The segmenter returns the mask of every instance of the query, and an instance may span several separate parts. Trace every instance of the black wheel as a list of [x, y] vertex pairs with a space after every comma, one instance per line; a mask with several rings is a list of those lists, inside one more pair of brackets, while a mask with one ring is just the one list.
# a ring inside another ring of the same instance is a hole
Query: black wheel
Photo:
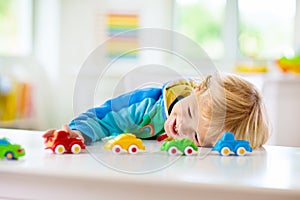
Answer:
[[10, 151], [8, 153], [7, 151], [5, 155], [6, 159], [10, 160], [14, 160], [14, 153]]

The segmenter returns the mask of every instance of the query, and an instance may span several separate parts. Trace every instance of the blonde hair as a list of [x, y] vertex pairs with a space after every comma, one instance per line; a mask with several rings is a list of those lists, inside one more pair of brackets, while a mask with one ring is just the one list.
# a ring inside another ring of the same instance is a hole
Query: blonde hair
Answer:
[[214, 75], [206, 77], [199, 87], [200, 95], [200, 100], [203, 106], [199, 109], [205, 121], [207, 122], [208, 130], [206, 138], [207, 143], [204, 142], [204, 145], [212, 145], [220, 136], [225, 131], [229, 131], [235, 133], [235, 139], [239, 139], [248, 140], [252, 148], [257, 148], [265, 144], [269, 136], [269, 123], [268, 119], [261, 96], [255, 86], [249, 82], [235, 75], [226, 74], [222, 75], [215, 73]]

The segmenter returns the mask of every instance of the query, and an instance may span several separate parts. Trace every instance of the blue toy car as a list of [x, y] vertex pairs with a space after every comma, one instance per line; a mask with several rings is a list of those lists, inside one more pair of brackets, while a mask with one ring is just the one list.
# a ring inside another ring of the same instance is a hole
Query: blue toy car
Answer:
[[234, 134], [230, 132], [225, 132], [224, 134], [223, 132], [222, 138], [219, 140], [217, 142], [213, 148], [212, 147], [212, 151], [218, 151], [221, 155], [226, 156], [227, 156], [232, 152], [239, 156], [242, 156], [246, 154], [246, 152], [252, 152], [252, 148], [250, 146], [249, 142], [245, 140], [235, 140], [234, 138]]

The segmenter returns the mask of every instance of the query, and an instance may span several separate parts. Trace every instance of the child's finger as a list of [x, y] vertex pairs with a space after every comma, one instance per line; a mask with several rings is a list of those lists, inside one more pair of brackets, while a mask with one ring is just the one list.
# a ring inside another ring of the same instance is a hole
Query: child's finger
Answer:
[[47, 130], [42, 136], [43, 138], [47, 138], [53, 135], [53, 134], [55, 130], [56, 129], [49, 129], [51, 130]]
[[70, 133], [71, 131], [71, 130], [67, 124], [63, 124], [62, 127], [62, 129]]
[[74, 134], [74, 133], [67, 124], [65, 124], [62, 126], [63, 127], [61, 128], [70, 134], [70, 137], [77, 137], [77, 134]]
[[63, 130], [67, 131], [70, 135], [70, 137], [79, 137], [79, 135], [77, 133], [70, 129], [70, 127], [66, 124], [65, 123], [62, 127]]
[[70, 129], [70, 127], [66, 124], [64, 124], [63, 127], [63, 129], [69, 133], [71, 137], [77, 137], [77, 135], [78, 134], [74, 133], [74, 131]]

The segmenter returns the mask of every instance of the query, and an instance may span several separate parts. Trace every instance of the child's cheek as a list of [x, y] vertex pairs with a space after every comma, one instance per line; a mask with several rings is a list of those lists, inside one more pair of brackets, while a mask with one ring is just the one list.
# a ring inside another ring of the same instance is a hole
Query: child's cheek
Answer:
[[165, 132], [169, 135], [168, 131], [169, 132], [168, 128], [169, 130], [169, 125], [170, 117], [168, 118], [167, 119], [164, 124], [164, 128]]
[[166, 131], [167, 127], [168, 120], [166, 120], [164, 124], [164, 128], [166, 132], [167, 130]]

